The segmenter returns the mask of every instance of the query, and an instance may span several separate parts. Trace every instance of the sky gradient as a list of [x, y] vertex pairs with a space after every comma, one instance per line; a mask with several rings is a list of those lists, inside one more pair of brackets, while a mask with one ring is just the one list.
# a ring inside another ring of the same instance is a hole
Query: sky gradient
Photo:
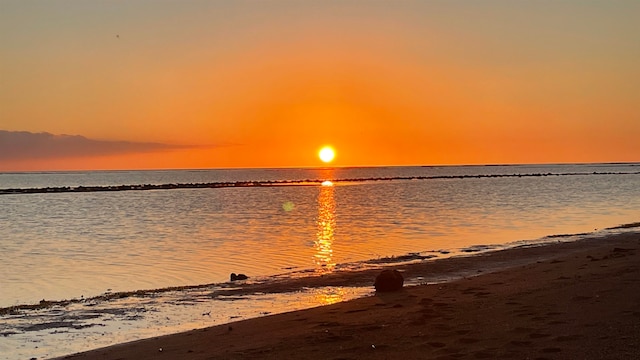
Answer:
[[[640, 161], [640, 29], [638, 1], [541, 0], [537, 1], [169, 1], [158, 0], [106, 1], [63, 0], [57, 1], [3, 0], [0, 5], [0, 109], [1, 150], [0, 171], [29, 170], [260, 167], [294, 167], [323, 166], [316, 154], [327, 143], [336, 149], [335, 166], [591, 162]], [[45, 138], [58, 147], [46, 157], [25, 149]], [[76, 150], [61, 150], [61, 134], [85, 138]]]

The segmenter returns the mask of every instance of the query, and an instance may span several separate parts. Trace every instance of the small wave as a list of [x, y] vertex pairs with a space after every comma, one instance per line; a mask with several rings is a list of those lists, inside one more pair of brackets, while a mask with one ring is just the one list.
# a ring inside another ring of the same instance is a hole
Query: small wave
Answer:
[[632, 223], [629, 223], [607, 228], [604, 230], [611, 230], [626, 229], [640, 227], [640, 222], [636, 222]]
[[549, 235], [544, 238], [548, 238], [551, 239], [556, 238], [565, 238], [579, 236], [585, 236], [591, 234], [589, 233], [577, 233], [573, 234], [561, 234]]
[[469, 247], [463, 248], [460, 251], [464, 253], [473, 253], [482, 252], [490, 250], [494, 250], [500, 248], [499, 246], [493, 245], [474, 245]]
[[422, 255], [418, 253], [409, 253], [409, 254], [398, 256], [382, 257], [382, 258], [367, 260], [362, 263], [369, 264], [393, 264], [409, 262], [414, 261], [420, 261], [430, 259], [437, 257], [436, 255]]

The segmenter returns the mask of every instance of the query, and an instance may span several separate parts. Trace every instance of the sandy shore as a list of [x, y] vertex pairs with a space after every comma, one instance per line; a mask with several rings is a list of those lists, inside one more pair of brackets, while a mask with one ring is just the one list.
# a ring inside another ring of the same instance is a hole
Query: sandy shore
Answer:
[[[500, 251], [473, 257], [437, 260], [401, 267], [407, 277], [415, 277], [435, 271], [447, 271], [467, 274], [467, 278], [449, 283], [408, 287], [401, 292], [378, 295], [323, 307], [247, 320], [215, 327], [128, 343], [84, 353], [66, 356], [61, 359], [375, 359], [640, 359], [640, 233], [626, 233], [603, 238]], [[356, 282], [367, 276], [373, 281], [372, 273], [360, 273]]]

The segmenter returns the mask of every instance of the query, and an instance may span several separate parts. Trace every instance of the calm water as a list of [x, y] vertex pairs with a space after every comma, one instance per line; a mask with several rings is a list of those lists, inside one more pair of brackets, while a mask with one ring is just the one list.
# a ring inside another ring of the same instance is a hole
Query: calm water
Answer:
[[226, 282], [231, 272], [242, 272], [256, 279], [282, 273], [284, 277], [307, 276], [315, 273], [359, 268], [367, 260], [413, 253], [434, 254], [438, 256], [465, 253], [482, 245], [503, 245], [524, 240], [537, 240], [547, 235], [581, 233], [640, 220], [640, 164], [360, 168], [340, 169], [293, 169], [0, 173], [0, 189], [66, 186], [89, 186], [279, 180], [364, 179], [382, 177], [538, 174], [571, 174], [575, 175], [334, 182], [333, 186], [287, 186], [139, 191], [0, 195], [0, 307], [54, 300], [96, 296], [105, 293]]
[[[242, 272], [255, 277], [306, 269], [326, 270], [338, 265], [380, 257], [444, 249], [454, 251], [478, 244], [501, 244], [513, 241], [535, 239], [549, 234], [582, 232], [638, 220], [640, 213], [640, 175], [636, 174], [478, 178], [336, 183], [332, 186], [295, 186], [76, 193], [0, 195], [0, 307], [46, 300], [93, 296], [108, 291], [123, 291], [226, 281], [230, 272]], [[0, 189], [57, 186], [143, 184], [260, 180], [291, 180], [453, 175], [617, 172], [632, 173], [640, 171], [638, 164], [617, 165], [597, 164], [593, 165], [427, 167], [408, 167], [329, 169], [201, 170], [191, 171], [126, 171], [0, 174]]]

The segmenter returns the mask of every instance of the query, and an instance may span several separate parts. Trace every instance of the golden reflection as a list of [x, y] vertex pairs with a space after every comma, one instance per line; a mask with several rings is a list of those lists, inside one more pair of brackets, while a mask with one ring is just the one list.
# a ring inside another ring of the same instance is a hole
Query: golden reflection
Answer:
[[[332, 271], [335, 265], [333, 261], [333, 251], [332, 247], [336, 222], [335, 213], [334, 187], [330, 181], [325, 181], [321, 187], [318, 197], [318, 206], [317, 229], [316, 239], [314, 243], [315, 250], [314, 259], [317, 266], [323, 271]], [[324, 185], [328, 182], [330, 184]]]
[[345, 292], [343, 288], [323, 288], [318, 291], [315, 295], [315, 302], [320, 305], [330, 305], [344, 300]]

